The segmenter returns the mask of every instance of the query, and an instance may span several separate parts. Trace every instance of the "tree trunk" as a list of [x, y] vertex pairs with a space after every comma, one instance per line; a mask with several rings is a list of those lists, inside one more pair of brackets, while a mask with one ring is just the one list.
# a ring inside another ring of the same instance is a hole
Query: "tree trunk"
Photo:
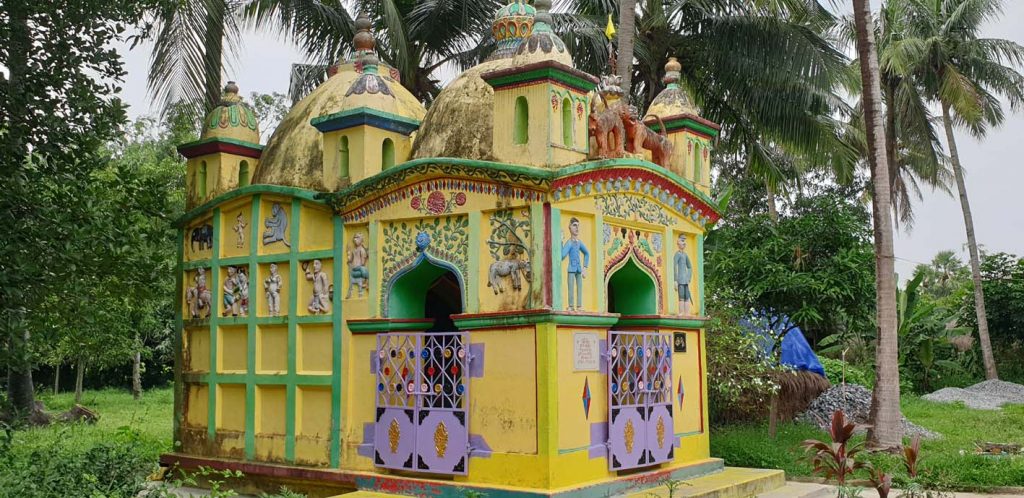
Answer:
[[54, 383], [53, 392], [55, 395], [59, 393], [60, 367], [62, 365], [58, 362], [55, 366]]
[[84, 359], [79, 359], [77, 363], [77, 368], [75, 388], [75, 403], [77, 404], [81, 402], [83, 386], [85, 363]]
[[8, 341], [10, 364], [7, 369], [7, 385], [8, 397], [17, 418], [27, 417], [35, 409], [34, 386], [32, 376], [32, 370], [31, 357], [29, 353], [30, 333], [21, 320], [14, 320], [14, 326], [9, 331], [10, 336]]
[[[893, 109], [896, 89], [894, 85], [890, 83], [886, 85], [885, 97], [886, 107], [885, 122], [886, 144], [886, 155], [888, 163], [890, 190], [891, 194], [895, 192], [895, 185], [898, 179], [898, 166], [899, 159], [897, 153], [896, 118], [896, 114]], [[894, 219], [899, 219], [899, 213], [894, 213]]]
[[864, 93], [864, 115], [872, 177], [876, 264], [876, 311], [877, 315], [876, 382], [872, 398], [868, 436], [868, 446], [876, 448], [895, 448], [902, 446], [902, 429], [900, 407], [896, 297], [893, 239], [893, 221], [891, 213], [891, 188], [883, 122], [880, 74], [874, 36], [873, 20], [868, 0], [854, 0], [854, 13]]
[[970, 257], [979, 339], [985, 370], [986, 378], [990, 380], [999, 379], [991, 344], [989, 334], [980, 266], [980, 257], [975, 232], [972, 214], [966, 189], [963, 171], [959, 157], [949, 107], [944, 102], [942, 106], [945, 130], [963, 214]]
[[626, 99], [628, 100], [630, 93], [633, 68], [635, 32], [635, 18], [636, 0], [620, 0], [619, 4], [620, 8], [620, 24], [618, 34], [618, 42], [617, 73], [622, 79], [621, 85]]
[[204, 48], [207, 53], [207, 59], [204, 67], [205, 87], [206, 85], [205, 111], [208, 112], [218, 105], [221, 99], [221, 79], [223, 54], [224, 24], [227, 15], [228, 15], [226, 2], [222, 1], [210, 2], [210, 9], [207, 20], [204, 44]]
[[136, 350], [133, 357], [132, 380], [132, 391], [133, 399], [138, 400], [140, 399], [142, 394], [141, 373], [141, 351]]
[[779, 214], [777, 204], [777, 200], [774, 188], [770, 184], [766, 179], [765, 184], [767, 194], [768, 214], [771, 221], [777, 224], [779, 220]]

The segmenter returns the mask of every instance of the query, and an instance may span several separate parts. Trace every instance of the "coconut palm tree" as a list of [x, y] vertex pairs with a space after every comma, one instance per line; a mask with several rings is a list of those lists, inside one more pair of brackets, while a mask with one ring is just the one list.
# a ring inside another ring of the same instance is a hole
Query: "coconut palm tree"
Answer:
[[1024, 65], [1024, 47], [1008, 40], [980, 38], [979, 33], [983, 24], [1002, 15], [1001, 0], [898, 0], [906, 3], [908, 18], [908, 36], [895, 44], [891, 65], [896, 73], [908, 78], [917, 78], [927, 97], [941, 106], [943, 124], [964, 219], [972, 273], [980, 343], [987, 379], [997, 379], [998, 375], [990, 340], [986, 315], [978, 246], [961, 162], [954, 132], [955, 125], [964, 126], [977, 137], [983, 137], [989, 128], [1003, 123], [1004, 113], [999, 97], [1007, 99], [1013, 109], [1024, 105], [1024, 77], [1015, 69]]
[[881, 75], [878, 60], [873, 22], [869, 0], [853, 0], [857, 51], [861, 62], [860, 70], [863, 87], [864, 120], [872, 175], [874, 228], [876, 257], [876, 317], [877, 335], [876, 358], [876, 379], [870, 412], [871, 427], [868, 433], [868, 444], [873, 447], [890, 448], [902, 446], [902, 433], [898, 360], [898, 322], [896, 304], [896, 283], [893, 242], [893, 225], [890, 207], [891, 189], [882, 108]]
[[[736, 156], [747, 162], [749, 173], [764, 180], [770, 189], [781, 192], [793, 179], [793, 172], [814, 167], [832, 167], [841, 179], [850, 181], [858, 153], [853, 145], [846, 143], [842, 119], [852, 111], [838, 92], [849, 76], [846, 56], [834, 48], [827, 34], [837, 20], [817, 2], [782, 0], [772, 2], [735, 0], [641, 0], [637, 2], [634, 60], [632, 78], [632, 100], [644, 108], [661, 92], [665, 61], [671, 56], [678, 57], [683, 66], [681, 84], [689, 91], [705, 117], [723, 125], [722, 138], [717, 147], [717, 156]], [[555, 14], [556, 30], [570, 47], [577, 67], [594, 75], [609, 72], [604, 30], [608, 14], [618, 15], [617, 3], [609, 0], [564, 0], [558, 4], [562, 13]], [[630, 60], [620, 45], [618, 61]], [[620, 37], [629, 30], [619, 24]]]
[[626, 94], [630, 93], [632, 84], [635, 34], [636, 24], [636, 0], [619, 0], [619, 12], [620, 28], [618, 32], [618, 48], [620, 56], [617, 60], [616, 72], [622, 79], [621, 87]]
[[237, 15], [243, 4], [241, 0], [184, 0], [180, 2], [162, 3], [159, 9], [150, 13], [153, 32], [143, 34], [154, 39], [154, 48], [151, 56], [148, 83], [149, 90], [154, 94], [164, 112], [169, 111], [176, 103], [187, 103], [194, 113], [208, 111], [217, 105], [220, 99], [226, 46], [229, 50], [238, 45], [240, 34]]

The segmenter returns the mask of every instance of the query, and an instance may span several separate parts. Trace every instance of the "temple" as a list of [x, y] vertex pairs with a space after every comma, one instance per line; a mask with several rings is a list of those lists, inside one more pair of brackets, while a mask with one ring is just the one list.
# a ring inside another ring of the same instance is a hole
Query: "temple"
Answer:
[[499, 47], [488, 60], [458, 76], [427, 109], [399, 82], [398, 71], [379, 61], [369, 19], [359, 16], [352, 57], [333, 66], [328, 79], [292, 108], [264, 147], [260, 145], [256, 119], [232, 82], [204, 123], [201, 140], [179, 146], [187, 161], [187, 214], [180, 220], [178, 354], [175, 371], [175, 449], [162, 461], [187, 467], [202, 465], [242, 470], [254, 483], [277, 481], [318, 496], [365, 491], [422, 496], [463, 496], [468, 489], [494, 496], [604, 496], [642, 492], [661, 481], [717, 473], [724, 465], [709, 455], [703, 267], [704, 233], [721, 215], [709, 194], [710, 154], [720, 127], [704, 118], [680, 82], [680, 63], [667, 60], [664, 90], [644, 113], [628, 106], [614, 77], [598, 78], [575, 69], [568, 48], [551, 29], [550, 0], [515, 0], [495, 14], [494, 35]]

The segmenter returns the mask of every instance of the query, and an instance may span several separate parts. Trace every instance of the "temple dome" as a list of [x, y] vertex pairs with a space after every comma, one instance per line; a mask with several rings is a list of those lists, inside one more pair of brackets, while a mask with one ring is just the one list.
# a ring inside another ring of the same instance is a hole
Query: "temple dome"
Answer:
[[223, 95], [219, 105], [212, 109], [203, 122], [203, 127], [200, 139], [206, 139], [217, 138], [237, 140], [257, 144], [261, 141], [258, 129], [258, 121], [251, 107], [244, 103], [239, 95], [239, 88], [233, 80], [225, 86]]
[[476, 160], [493, 160], [494, 89], [481, 78], [484, 73], [513, 67], [513, 61], [510, 57], [482, 63], [464, 72], [444, 88], [433, 102], [422, 123], [413, 147], [413, 158], [452, 157]]
[[324, 184], [322, 134], [310, 123], [315, 118], [363, 108], [420, 121], [425, 117], [426, 110], [420, 101], [401, 85], [394, 70], [376, 60], [371, 40], [361, 39], [361, 33], [356, 36], [356, 60], [340, 64], [335, 74], [295, 105], [280, 123], [265, 148], [253, 179], [254, 183], [282, 185], [318, 190], [329, 190]]
[[681, 75], [681, 65], [675, 57], [671, 57], [665, 67], [666, 73], [664, 80], [667, 86], [652, 102], [647, 112], [648, 115], [655, 115], [663, 118], [685, 114], [699, 116], [701, 111], [684, 88], [680, 85]]

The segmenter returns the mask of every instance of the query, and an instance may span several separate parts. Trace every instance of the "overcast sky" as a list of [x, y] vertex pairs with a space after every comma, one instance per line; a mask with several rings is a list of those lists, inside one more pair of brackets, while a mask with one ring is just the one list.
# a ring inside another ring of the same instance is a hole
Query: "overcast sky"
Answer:
[[[988, 251], [1001, 251], [1024, 255], [1024, 134], [1024, 113], [1010, 113], [1007, 108], [1007, 120], [1003, 127], [992, 131], [984, 142], [979, 142], [965, 133], [958, 133], [957, 138], [962, 161], [967, 172], [967, 184], [979, 243]], [[911, 232], [901, 231], [896, 238], [897, 269], [904, 280], [918, 262], [929, 262], [938, 250], [955, 250], [966, 260], [964, 224], [958, 199], [939, 192], [925, 192], [925, 199], [916, 205], [917, 221]], [[247, 34], [244, 38], [242, 51], [227, 70], [227, 79], [237, 81], [244, 95], [254, 91], [264, 93], [287, 92], [291, 63], [303, 61], [303, 55], [290, 44], [272, 35], [262, 34]], [[151, 98], [146, 89], [146, 75], [152, 45], [143, 45], [133, 50], [123, 49], [128, 74], [122, 98], [131, 106], [129, 113], [131, 117], [152, 113]], [[982, 37], [1009, 39], [1024, 45], [1024, 0], [1006, 0], [1003, 20], [986, 27]]]

